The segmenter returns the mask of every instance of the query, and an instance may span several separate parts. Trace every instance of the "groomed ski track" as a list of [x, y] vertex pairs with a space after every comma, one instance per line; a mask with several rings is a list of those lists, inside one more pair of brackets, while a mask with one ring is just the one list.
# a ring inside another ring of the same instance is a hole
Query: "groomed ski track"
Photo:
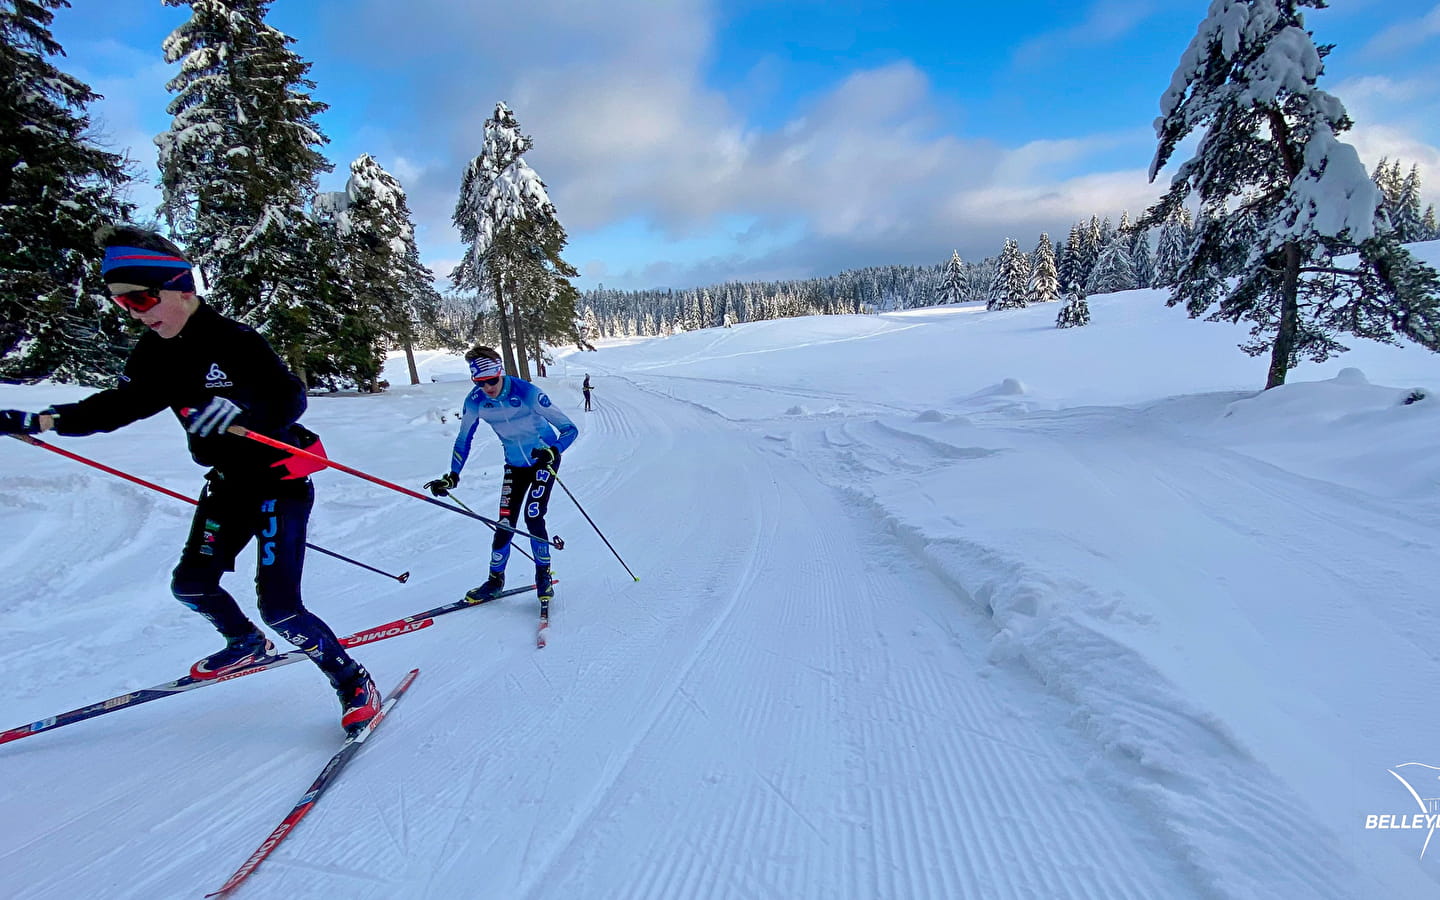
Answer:
[[[243, 888], [243, 898], [1175, 898], [1221, 896], [1349, 897], [1368, 887], [1323, 829], [1294, 837], [1269, 831], [1296, 797], [1213, 722], [1147, 691], [1142, 663], [1133, 692], [1102, 696], [1024, 652], [998, 654], [1002, 599], [975, 590], [1031, 577], [1025, 563], [981, 547], [929, 547], [856, 475], [891, 469], [915, 489], [935, 462], [988, 458], [1011, 448], [937, 443], [876, 422], [738, 422], [705, 405], [702, 385], [673, 396], [662, 377], [607, 377], [589, 415], [568, 391], [556, 398], [580, 423], [583, 437], [559, 471], [642, 580], [634, 584], [561, 493], [552, 501], [551, 530], [565, 536], [548, 648], [534, 650], [534, 597], [516, 597], [444, 618], [428, 630], [356, 651], [382, 684], [415, 665], [426, 675], [314, 812]], [[294, 666], [32, 738], [0, 750], [1, 884], [16, 899], [193, 897], [219, 885], [284, 812], [341, 739], [333, 697], [311, 666]], [[166, 578], [189, 511], [79, 473], [63, 488], [37, 477], [31, 492], [56, 501], [77, 490], [109, 492], [147, 527], [146, 550], [157, 555], [153, 582], [117, 586], [119, 617], [99, 598], [104, 573], [58, 586], [82, 597], [70, 615], [96, 619], [88, 667], [41, 677], [45, 649], [59, 642], [38, 623], [12, 674], [26, 689], [6, 705], [7, 726], [63, 708], [183, 672], [185, 662], [209, 648], [207, 629], [182, 610], [164, 610]], [[343, 633], [436, 604], [480, 581], [490, 532], [330, 472], [322, 477], [312, 540], [414, 569], [405, 587], [310, 558], [306, 601]], [[413, 485], [439, 470], [452, 432], [428, 412], [455, 406], [464, 386], [438, 384], [396, 390], [414, 425], [414, 445], [387, 449], [385, 476]], [[345, 413], [315, 422], [335, 459], [367, 465], [361, 397]], [[479, 512], [491, 513], [498, 479], [495, 448], [482, 442], [457, 494]], [[1193, 747], [1215, 765], [1190, 772], [1148, 757], [1126, 729]], [[128, 530], [87, 521], [85, 543], [100, 560], [136, 554]], [[1123, 666], [1122, 647], [1078, 626], [1054, 635]], [[1254, 861], [1274, 867], [1238, 884], [1233, 870]], [[528, 577], [528, 560], [514, 554], [510, 583]], [[29, 535], [36, 548], [73, 538]]]

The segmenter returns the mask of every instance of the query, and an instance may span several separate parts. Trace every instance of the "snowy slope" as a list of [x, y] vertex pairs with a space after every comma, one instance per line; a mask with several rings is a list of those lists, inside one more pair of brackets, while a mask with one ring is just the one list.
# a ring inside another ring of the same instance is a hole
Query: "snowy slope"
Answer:
[[[1440, 671], [1432, 586], [1439, 581], [1440, 358], [1417, 349], [1365, 345], [1261, 395], [1265, 363], [1236, 351], [1244, 329], [1189, 320], [1147, 291], [1092, 298], [1093, 326], [1057, 332], [1054, 306], [988, 314], [963, 306], [871, 317], [783, 320], [614, 345], [557, 361], [545, 386], [583, 429], [560, 474], [641, 580], [634, 583], [566, 497], [552, 503], [552, 529], [566, 537], [549, 648], [533, 650], [534, 600], [517, 598], [444, 618], [427, 630], [356, 651], [385, 689], [415, 665], [421, 680], [328, 796], [242, 890], [241, 897], [1429, 897], [1440, 887], [1440, 849], [1419, 858], [1427, 831], [1365, 829], [1366, 816], [1419, 811], [1391, 770], [1404, 763], [1440, 764], [1440, 726], [1423, 713]], [[340, 741], [335, 700], [314, 668], [300, 664], [0, 746], [0, 894], [30, 898], [195, 896], [219, 886], [289, 808]], [[213, 631], [168, 596], [167, 581], [188, 522], [188, 506], [14, 441], [0, 440], [0, 564], [12, 580], [0, 600], [0, 729], [173, 677], [217, 644]], [[446, 601], [481, 580], [490, 534], [483, 526], [334, 471], [320, 474], [311, 541], [412, 579], [404, 585], [314, 554], [308, 562], [306, 601], [344, 633]], [[374, 397], [317, 397], [307, 418], [336, 459], [413, 487], [443, 472], [465, 384], [460, 360], [437, 353], [420, 360], [426, 383]], [[51, 442], [188, 494], [200, 487], [175, 423], [158, 417], [115, 434]], [[457, 494], [482, 513], [494, 510], [500, 452], [488, 437], [478, 442]], [[70, 387], [0, 387], [0, 405], [33, 408], [84, 394]], [[595, 381], [595, 413], [579, 413], [583, 373]], [[254, 599], [244, 570], [227, 582], [244, 605]]]

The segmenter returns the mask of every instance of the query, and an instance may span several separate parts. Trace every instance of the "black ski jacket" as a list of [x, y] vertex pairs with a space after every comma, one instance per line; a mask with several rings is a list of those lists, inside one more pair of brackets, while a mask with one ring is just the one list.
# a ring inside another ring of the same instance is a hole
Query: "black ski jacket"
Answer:
[[[223, 316], [202, 302], [179, 334], [166, 340], [153, 332], [144, 333], [131, 353], [118, 385], [74, 403], [54, 406], [55, 432], [65, 435], [85, 435], [112, 431], [169, 407], [183, 424], [182, 408], [203, 409], [214, 396], [224, 396], [243, 409], [234, 423], [301, 448], [313, 441], [315, 436], [296, 423], [308, 405], [304, 387], [260, 334], [250, 327]], [[271, 466], [290, 455], [240, 436], [218, 433], [204, 438], [187, 434], [189, 450], [196, 463], [219, 470], [227, 479], [272, 481], [285, 477], [285, 470]]]

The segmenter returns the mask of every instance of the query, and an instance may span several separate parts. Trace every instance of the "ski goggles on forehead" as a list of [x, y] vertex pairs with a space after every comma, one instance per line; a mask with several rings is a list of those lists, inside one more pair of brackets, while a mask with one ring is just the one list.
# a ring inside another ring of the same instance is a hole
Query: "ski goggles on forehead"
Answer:
[[151, 288], [140, 288], [119, 293], [112, 294], [112, 299], [123, 308], [137, 312], [145, 312], [155, 307], [160, 301], [159, 291]]

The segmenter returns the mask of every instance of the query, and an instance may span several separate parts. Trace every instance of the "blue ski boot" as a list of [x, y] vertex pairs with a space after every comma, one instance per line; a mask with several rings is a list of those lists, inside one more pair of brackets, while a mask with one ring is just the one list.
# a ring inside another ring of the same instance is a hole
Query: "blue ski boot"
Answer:
[[505, 580], [503, 571], [491, 571], [485, 583], [467, 592], [466, 599], [472, 603], [483, 603], [494, 599], [504, 587]]
[[273, 644], [257, 630], [243, 636], [227, 638], [227, 646], [221, 650], [194, 663], [190, 671], [191, 677], [202, 680], [215, 679], [244, 668], [264, 658], [273, 652]]

